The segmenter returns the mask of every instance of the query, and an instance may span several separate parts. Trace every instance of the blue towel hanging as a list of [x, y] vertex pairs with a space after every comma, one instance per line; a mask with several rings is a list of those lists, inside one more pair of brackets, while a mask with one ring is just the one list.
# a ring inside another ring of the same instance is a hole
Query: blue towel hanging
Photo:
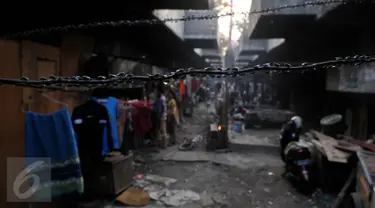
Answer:
[[113, 149], [118, 149], [120, 148], [119, 144], [118, 135], [117, 123], [117, 119], [119, 116], [118, 102], [116, 98], [112, 97], [104, 98], [100, 98], [92, 97], [91, 99], [95, 100], [99, 103], [103, 105], [107, 108], [108, 113], [110, 117], [110, 122], [111, 132], [113, 143]]
[[35, 195], [36, 198], [40, 199], [44, 199], [75, 193], [83, 193], [83, 178], [81, 172], [77, 146], [69, 113], [67, 109], [64, 109], [52, 114], [39, 114], [31, 112], [26, 112], [25, 129], [25, 152], [26, 158], [33, 158], [37, 157], [42, 158], [50, 158], [51, 163], [48, 167], [44, 167], [46, 171], [50, 172], [51, 176], [51, 181], [42, 181], [43, 184], [38, 189]]

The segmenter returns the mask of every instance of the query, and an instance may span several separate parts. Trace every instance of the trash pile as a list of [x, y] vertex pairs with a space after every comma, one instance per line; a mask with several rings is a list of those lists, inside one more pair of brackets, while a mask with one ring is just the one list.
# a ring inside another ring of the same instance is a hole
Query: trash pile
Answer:
[[234, 114], [232, 118], [236, 121], [241, 121], [245, 124], [245, 128], [247, 129], [254, 128], [267, 128], [278, 127], [295, 115], [296, 114], [290, 111], [277, 109], [267, 108], [268, 109], [262, 108], [257, 108], [255, 109], [251, 109], [247, 110], [244, 112], [239, 114], [239, 113]]
[[250, 111], [253, 113], [254, 113], [263, 121], [267, 120], [268, 121], [276, 123], [282, 123], [288, 120], [295, 115], [294, 114], [294, 113], [290, 111], [277, 109], [255, 109]]
[[[138, 174], [135, 178], [135, 182], [133, 187], [127, 190], [117, 198], [117, 201], [125, 205], [136, 206], [145, 206], [149, 204], [154, 202], [158, 205], [162, 205], [170, 207], [179, 207], [188, 204], [196, 202], [201, 200], [201, 196], [197, 193], [190, 190], [186, 190], [170, 189], [169, 187], [177, 181], [176, 179], [154, 175], [146, 175]], [[131, 194], [128, 192], [136, 193], [138, 194]], [[143, 196], [147, 193], [147, 197]]]

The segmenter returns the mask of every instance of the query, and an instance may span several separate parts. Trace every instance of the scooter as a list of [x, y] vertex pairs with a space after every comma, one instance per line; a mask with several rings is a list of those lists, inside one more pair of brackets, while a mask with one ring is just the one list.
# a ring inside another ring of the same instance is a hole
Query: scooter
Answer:
[[231, 113], [234, 114], [242, 114], [244, 115], [250, 111], [246, 108], [242, 106], [238, 106], [234, 108], [233, 108]]
[[284, 153], [285, 155], [285, 164], [286, 162], [285, 170], [285, 174], [291, 178], [295, 179], [297, 188], [304, 192], [312, 192], [314, 185], [314, 165], [312, 157], [312, 153], [307, 145], [300, 141], [301, 142], [290, 142], [286, 148]]
[[280, 143], [280, 155], [281, 159], [285, 162], [285, 150], [289, 143], [294, 142], [298, 142], [299, 138], [299, 136], [296, 132], [291, 129], [285, 129], [284, 126], [281, 130], [279, 139]]

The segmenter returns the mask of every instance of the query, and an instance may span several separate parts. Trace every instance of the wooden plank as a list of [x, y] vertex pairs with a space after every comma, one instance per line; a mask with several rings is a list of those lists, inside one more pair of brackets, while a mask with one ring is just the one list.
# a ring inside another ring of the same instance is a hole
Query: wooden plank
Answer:
[[315, 146], [320, 153], [325, 156], [326, 156], [325, 150], [324, 149], [322, 145], [319, 141], [314, 139], [315, 140], [311, 140], [311, 141]]
[[315, 138], [310, 132], [306, 132], [305, 134], [309, 139], [316, 148], [322, 155], [326, 156], [325, 150], [324, 149], [320, 141], [316, 139]]
[[314, 136], [318, 138], [320, 141], [326, 154], [328, 161], [332, 162], [343, 163], [347, 163], [347, 158], [351, 155], [347, 153], [339, 150], [335, 148], [335, 144], [336, 146], [338, 143], [336, 140], [319, 132], [315, 131], [312, 131]]
[[353, 144], [350, 143], [345, 141], [338, 141], [338, 144], [333, 146], [340, 150], [346, 151], [354, 153], [358, 151], [360, 151], [363, 149], [360, 146]]
[[375, 145], [366, 143], [366, 142], [361, 141], [354, 139], [353, 138], [348, 136], [344, 136], [344, 137], [348, 142], [353, 144], [358, 145], [363, 148], [363, 149], [368, 150], [372, 152], [375, 152]]

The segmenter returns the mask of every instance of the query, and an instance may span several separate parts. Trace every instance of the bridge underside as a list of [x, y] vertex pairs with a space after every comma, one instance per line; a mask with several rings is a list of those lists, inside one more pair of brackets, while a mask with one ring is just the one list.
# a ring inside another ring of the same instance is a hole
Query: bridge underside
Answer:
[[326, 28], [335, 28], [335, 30], [344, 32], [351, 29], [357, 29], [369, 24], [374, 16], [373, 10], [375, 4], [370, 1], [367, 3], [348, 3], [340, 5], [325, 14], [319, 18], [315, 15], [295, 15], [291, 14], [275, 15], [261, 15], [258, 20], [249, 38], [269, 38], [267, 39], [276, 38], [284, 38], [289, 39], [298, 36], [306, 35], [313, 36], [321, 34], [320, 32], [325, 32]]
[[[373, 55], [375, 52], [375, 32], [372, 28], [371, 21], [375, 19], [374, 4], [349, 4], [339, 6], [315, 21], [315, 23], [308, 28], [288, 35], [284, 43], [258, 58], [251, 65], [261, 64], [269, 62], [287, 62], [293, 64], [299, 64], [305, 62], [315, 62], [334, 59], [337, 57], [341, 57], [357, 55]], [[275, 74], [272, 78], [272, 84], [277, 91], [282, 96], [277, 98], [283, 103], [290, 103], [289, 97], [290, 93], [294, 91], [294, 102], [301, 106], [301, 109], [295, 109], [296, 112], [303, 117], [317, 118], [318, 112], [324, 112], [319, 108], [324, 108], [326, 95], [325, 83], [326, 75], [326, 70], [322, 69], [318, 69], [317, 71], [309, 72], [302, 74], [298, 72], [290, 74]], [[266, 80], [269, 79], [266, 74], [256, 75]], [[269, 37], [274, 31], [269, 30]]]
[[[316, 61], [328, 59], [331, 59], [338, 56], [345, 56], [363, 53], [363, 47], [359, 47], [361, 40], [364, 34], [367, 34], [367, 36], [374, 37], [375, 32], [371, 27], [371, 22], [375, 17], [374, 8], [375, 10], [375, 4], [347, 4], [339, 6], [322, 17], [313, 22], [315, 24], [309, 24], [309, 27], [294, 33], [288, 35], [284, 43], [259, 57], [256, 61], [256, 63], [271, 61], [303, 62], [310, 61]], [[272, 26], [268, 33], [270, 34], [274, 33]]]
[[259, 18], [253, 31], [250, 36], [251, 39], [263, 39], [284, 38], [289, 37], [294, 34], [307, 30], [314, 24], [316, 17], [315, 15], [263, 15], [259, 17]]
[[210, 49], [218, 49], [218, 42], [217, 38], [203, 38], [199, 37], [185, 36], [185, 42], [192, 48]]
[[187, 10], [191, 9], [192, 10], [206, 10], [210, 9], [210, 1], [208, 0], [158, 0], [159, 1], [151, 0], [141, 0], [143, 1], [139, 1], [138, 5], [141, 6], [146, 5], [150, 8], [157, 9], [170, 9]]
[[260, 55], [265, 55], [268, 53], [264, 50], [243, 50], [239, 52], [238, 56], [252, 56], [257, 55], [262, 56]]
[[[76, 4], [73, 6], [59, 2], [57, 7], [43, 3], [33, 2], [29, 4], [23, 2], [23, 7], [27, 8], [21, 12], [17, 6], [7, 8], [7, 13], [0, 14], [0, 22], [2, 26], [0, 35], [12, 33], [39, 28], [47, 28], [53, 26], [60, 26], [74, 24], [85, 24], [95, 22], [138, 19], [138, 14], [144, 12], [149, 13], [156, 9], [205, 10], [210, 9], [211, 0], [138, 0], [136, 1], [126, 1], [124, 6], [119, 6], [115, 4], [92, 3], [86, 4]], [[13, 18], [9, 18], [9, 14], [13, 14]]]
[[[96, 46], [93, 53], [101, 53], [107, 55], [141, 62], [162, 67], [170, 68], [203, 67], [208, 66], [202, 57], [197, 54], [189, 47], [187, 43], [182, 40], [164, 24], [159, 24], [155, 25], [117, 26], [119, 27], [105, 26], [90, 28], [83, 28], [70, 31], [80, 33], [96, 39]], [[76, 21], [69, 21], [69, 18], [56, 21], [52, 24], [53, 21], [46, 22], [34, 20], [36, 22], [25, 21], [30, 25], [18, 25], [18, 28], [14, 27], [4, 27], [1, 34], [8, 34], [9, 31], [14, 32], [37, 28], [46, 28], [58, 25], [65, 25], [81, 23], [88, 23], [94, 20], [87, 15]], [[60, 47], [63, 34], [63, 32], [53, 32], [51, 33], [38, 34], [30, 37], [20, 37], [20, 38]], [[153, 19], [157, 18], [150, 12], [145, 11], [141, 12], [127, 12], [122, 15], [110, 15], [105, 18], [97, 18], [97, 21], [114, 21], [122, 19], [132, 20], [141, 19]]]

